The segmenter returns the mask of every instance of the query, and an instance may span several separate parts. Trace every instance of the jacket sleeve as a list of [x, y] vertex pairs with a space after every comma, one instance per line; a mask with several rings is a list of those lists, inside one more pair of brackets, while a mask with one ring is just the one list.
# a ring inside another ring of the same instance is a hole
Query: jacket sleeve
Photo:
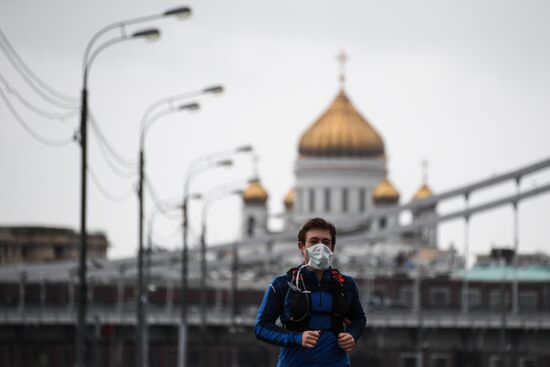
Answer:
[[301, 332], [288, 331], [274, 324], [283, 311], [284, 303], [284, 296], [281, 289], [278, 285], [275, 279], [268, 286], [262, 302], [259, 308], [255, 326], [255, 334], [257, 339], [276, 345], [283, 346], [287, 346], [295, 344], [301, 345], [302, 336]]
[[352, 335], [356, 342], [361, 336], [366, 326], [366, 316], [360, 302], [357, 286], [354, 281], [350, 278], [352, 284], [351, 295], [351, 301], [346, 314], [346, 318], [349, 320], [350, 324], [346, 326], [346, 332]]

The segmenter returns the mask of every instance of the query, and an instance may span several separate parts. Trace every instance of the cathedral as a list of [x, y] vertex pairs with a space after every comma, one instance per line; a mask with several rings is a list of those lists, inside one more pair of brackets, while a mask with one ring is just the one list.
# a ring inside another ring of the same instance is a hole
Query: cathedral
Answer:
[[[297, 157], [294, 165], [295, 185], [284, 197], [284, 232], [295, 233], [306, 220], [319, 215], [335, 224], [339, 232], [346, 232], [365, 224], [369, 212], [400, 206], [401, 194], [391, 179], [387, 167], [386, 143], [374, 124], [363, 116], [350, 99], [344, 85], [343, 72], [340, 77], [340, 87], [334, 99], [320, 116], [308, 128], [301, 136], [297, 151]], [[389, 235], [361, 252], [365, 255], [378, 254], [393, 258], [400, 254], [412, 255], [422, 249], [430, 249], [437, 252], [437, 225], [423, 227], [419, 231]], [[253, 237], [260, 234], [270, 233], [268, 226], [268, 191], [257, 177], [243, 192], [243, 224], [245, 237]], [[367, 230], [383, 230], [401, 225], [399, 215], [395, 213], [380, 218], [369, 224]], [[422, 200], [433, 195], [424, 175], [424, 180], [410, 201]], [[437, 215], [435, 206], [412, 211], [413, 221]]]

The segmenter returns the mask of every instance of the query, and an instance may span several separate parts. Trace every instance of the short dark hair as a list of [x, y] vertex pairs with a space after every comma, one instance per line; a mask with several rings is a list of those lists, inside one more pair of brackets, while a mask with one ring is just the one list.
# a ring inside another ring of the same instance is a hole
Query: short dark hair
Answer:
[[309, 230], [316, 229], [327, 230], [331, 233], [332, 246], [335, 246], [336, 242], [336, 231], [335, 226], [331, 223], [327, 221], [322, 218], [316, 217], [317, 218], [312, 218], [307, 221], [300, 230], [298, 234], [298, 241], [304, 243], [305, 243], [306, 239], [306, 234]]

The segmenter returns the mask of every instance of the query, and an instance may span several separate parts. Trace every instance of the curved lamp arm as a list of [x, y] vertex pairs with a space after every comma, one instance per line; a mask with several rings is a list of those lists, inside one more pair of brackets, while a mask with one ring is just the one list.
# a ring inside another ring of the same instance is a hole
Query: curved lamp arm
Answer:
[[144, 120], [148, 119], [151, 114], [157, 109], [163, 105], [167, 103], [170, 107], [177, 101], [199, 96], [206, 94], [215, 94], [215, 95], [223, 93], [224, 89], [222, 85], [215, 85], [198, 90], [177, 94], [162, 98], [156, 101], [150, 105], [144, 114], [143, 117]]
[[121, 30], [121, 37], [124, 38], [128, 37], [125, 30], [126, 26], [139, 23], [146, 22], [168, 16], [176, 16], [180, 18], [191, 16], [191, 9], [188, 7], [180, 7], [178, 8], [170, 9], [162, 13], [146, 16], [128, 19], [123, 21], [119, 21], [108, 25], [102, 28], [94, 34], [87, 44], [84, 54], [82, 66], [83, 66], [84, 84], [86, 86], [86, 71], [88, 64], [88, 59], [95, 42], [103, 35], [112, 30], [118, 28]]
[[150, 117], [145, 114], [142, 119], [140, 130], [140, 150], [143, 151], [145, 144], [145, 138], [147, 132], [154, 122], [167, 115], [177, 112], [185, 110], [192, 111], [197, 111], [201, 106], [197, 103], [190, 103], [177, 106], [178, 107], [170, 106], [165, 109], [158, 112]]
[[[220, 159], [239, 153], [249, 153], [253, 152], [253, 148], [250, 144], [238, 147], [204, 155], [196, 159], [190, 163], [184, 175], [183, 198], [184, 205], [186, 200], [185, 199], [188, 193], [191, 180], [193, 178], [194, 174], [213, 166], [228, 166], [232, 164], [230, 160], [220, 160]], [[205, 167], [201, 169], [202, 165]]]
[[206, 163], [210, 163], [221, 158], [225, 157], [230, 156], [237, 153], [246, 153], [253, 152], [253, 148], [250, 144], [238, 147], [217, 152], [204, 155], [198, 158], [191, 162], [186, 172], [186, 177], [191, 172], [197, 167], [201, 165]]

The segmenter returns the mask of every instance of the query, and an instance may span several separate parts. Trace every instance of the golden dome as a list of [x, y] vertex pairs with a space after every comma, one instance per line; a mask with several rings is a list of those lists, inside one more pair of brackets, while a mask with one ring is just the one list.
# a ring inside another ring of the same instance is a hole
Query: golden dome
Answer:
[[364, 117], [357, 111], [348, 98], [342, 88], [335, 99], [329, 107], [321, 116], [302, 136], [299, 145], [299, 154], [303, 157], [322, 157], [345, 156], [376, 157], [383, 156], [385, 151], [382, 137], [378, 133]]
[[415, 201], [425, 199], [429, 197], [433, 196], [433, 192], [431, 190], [427, 185], [428, 184], [423, 184], [418, 190], [415, 194], [412, 199], [412, 201]]
[[284, 205], [287, 210], [291, 210], [293, 208], [295, 197], [295, 191], [294, 189], [290, 189], [287, 193], [284, 198]]
[[400, 194], [393, 184], [385, 177], [374, 189], [372, 193], [373, 199], [376, 204], [393, 204], [399, 202]]
[[268, 194], [258, 179], [254, 179], [256, 180], [251, 181], [247, 188], [244, 191], [242, 195], [243, 201], [247, 204], [260, 204], [265, 205], [268, 199]]

